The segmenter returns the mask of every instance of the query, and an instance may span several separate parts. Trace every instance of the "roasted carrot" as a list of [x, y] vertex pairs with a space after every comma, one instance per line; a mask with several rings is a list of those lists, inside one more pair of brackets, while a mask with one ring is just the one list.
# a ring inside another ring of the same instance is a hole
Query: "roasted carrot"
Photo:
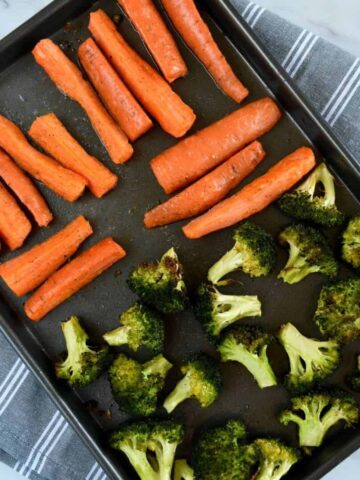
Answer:
[[151, 128], [153, 124], [151, 120], [125, 85], [96, 44], [90, 37], [80, 45], [78, 52], [79, 59], [93, 85], [111, 114], [131, 141], [134, 141]]
[[50, 113], [39, 117], [34, 121], [29, 131], [29, 135], [48, 153], [65, 167], [70, 169], [82, 176], [87, 180], [90, 191], [97, 197], [101, 197], [116, 186], [117, 182], [117, 176], [106, 167], [96, 158], [88, 154], [78, 142], [74, 139], [54, 113]]
[[31, 223], [20, 208], [12, 195], [8, 192], [4, 186], [0, 182], [0, 236], [10, 249], [10, 250], [14, 250], [22, 246], [24, 242], [31, 230]]
[[315, 165], [315, 157], [313, 152], [310, 148], [302, 147], [285, 157], [271, 168], [264, 174], [256, 179], [234, 195], [224, 200], [210, 210], [206, 213], [192, 221], [183, 228], [184, 233], [188, 238], [193, 239], [199, 238], [210, 233], [227, 227], [235, 224], [263, 210], [302, 179]]
[[27, 140], [19, 128], [12, 122], [0, 114], [0, 145], [16, 162], [21, 168], [38, 180], [42, 182], [49, 188], [62, 197], [71, 202], [77, 200], [82, 194], [87, 183], [86, 179], [74, 172], [61, 166], [54, 160], [46, 155], [41, 153], [29, 144]]
[[167, 81], [171, 83], [178, 78], [183, 77], [187, 74], [188, 70], [173, 37], [155, 6], [152, 0], [118, 0], [118, 2], [123, 8], [136, 29], [143, 39]]
[[239, 103], [248, 96], [249, 92], [248, 90], [237, 77], [230, 66], [214, 40], [210, 31], [206, 24], [200, 15], [193, 0], [161, 0], [168, 15], [181, 36], [186, 43], [204, 65], [216, 82], [221, 90], [235, 101]]
[[123, 258], [126, 254], [122, 247], [109, 237], [101, 241], [78, 256], [48, 278], [46, 282], [26, 301], [24, 306], [26, 315], [33, 321], [41, 320], [44, 316], [97, 277], [116, 262]]
[[168, 83], [144, 60], [129, 46], [117, 30], [114, 24], [104, 11], [99, 10], [90, 14], [89, 28], [97, 43], [130, 89], [144, 107], [158, 122], [164, 131], [176, 137], [181, 137], [190, 129], [194, 122], [196, 117], [191, 108], [183, 102], [179, 96], [173, 91]]
[[147, 228], [152, 228], [185, 219], [203, 212], [219, 202], [248, 175], [252, 172], [265, 156], [265, 153], [260, 142], [255, 141], [244, 149], [233, 156], [221, 165], [164, 203], [154, 208], [145, 214], [144, 222]]
[[0, 176], [8, 186], [32, 214], [37, 224], [42, 227], [47, 225], [52, 221], [53, 216], [43, 197], [32, 181], [27, 176], [6, 153], [0, 150]]
[[277, 123], [281, 116], [281, 112], [273, 100], [269, 98], [264, 98], [247, 105], [189, 137], [155, 157], [151, 162], [151, 167], [159, 183], [166, 193], [171, 193], [190, 184], [221, 163], [249, 143], [266, 133]]
[[61, 92], [80, 104], [88, 116], [94, 129], [107, 150], [114, 163], [122, 163], [128, 160], [133, 154], [133, 149], [124, 133], [105, 109], [90, 84], [83, 78], [81, 73], [77, 66], [70, 60], [58, 46], [49, 39], [44, 39], [37, 43], [33, 51], [33, 55], [36, 61], [44, 70]]

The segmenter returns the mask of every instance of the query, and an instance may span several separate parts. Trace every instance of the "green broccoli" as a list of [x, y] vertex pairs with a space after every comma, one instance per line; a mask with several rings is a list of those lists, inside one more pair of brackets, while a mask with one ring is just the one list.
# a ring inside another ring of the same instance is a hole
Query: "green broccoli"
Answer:
[[278, 439], [270, 438], [256, 439], [254, 443], [258, 449], [260, 460], [260, 465], [255, 477], [256, 480], [280, 480], [289, 471], [292, 466], [300, 460], [300, 455], [299, 451], [286, 445]]
[[351, 219], [342, 235], [342, 256], [343, 260], [350, 264], [354, 269], [360, 269], [360, 215]]
[[337, 368], [340, 360], [340, 343], [335, 340], [322, 341], [306, 337], [300, 333], [294, 325], [287, 323], [280, 328], [279, 339], [288, 354], [290, 365], [290, 372], [285, 379], [285, 384], [288, 389], [294, 393], [303, 393], [328, 376]]
[[350, 278], [349, 279], [333, 282], [323, 286], [319, 297], [314, 319], [322, 334], [327, 338], [334, 338], [339, 341], [345, 343], [352, 341], [360, 336], [360, 279]]
[[112, 363], [109, 369], [109, 379], [113, 395], [121, 410], [129, 414], [142, 416], [147, 416], [152, 414], [156, 411], [159, 392], [163, 389], [166, 375], [172, 366], [162, 355], [158, 355], [151, 360], [143, 364], [134, 359], [130, 358], [123, 354], [119, 354]]
[[270, 364], [267, 355], [267, 348], [275, 339], [273, 335], [266, 332], [261, 327], [249, 326], [236, 326], [234, 329], [225, 334], [218, 347], [223, 362], [230, 361], [235, 361], [244, 365], [253, 376], [260, 388], [275, 386], [277, 383], [276, 377]]
[[314, 228], [300, 224], [287, 226], [280, 234], [279, 239], [280, 244], [284, 246], [289, 245], [289, 257], [287, 263], [278, 276], [286, 283], [291, 284], [298, 283], [307, 276], [312, 273], [321, 273], [330, 277], [336, 277], [338, 270], [338, 264], [324, 236]]
[[203, 408], [210, 406], [215, 401], [219, 394], [222, 382], [218, 366], [212, 358], [205, 354], [198, 354], [181, 367], [181, 371], [184, 376], [178, 383], [173, 391], [169, 394], [164, 403], [164, 407], [168, 413], [172, 412], [180, 403], [189, 398], [196, 398]]
[[196, 316], [202, 324], [205, 331], [211, 339], [218, 336], [222, 330], [237, 321], [243, 318], [261, 315], [261, 304], [257, 296], [253, 295], [225, 295], [220, 293], [213, 285], [207, 284], [201, 284], [198, 290], [197, 300], [194, 308]]
[[358, 355], [357, 358], [357, 366], [356, 370], [350, 378], [350, 383], [353, 390], [357, 392], [360, 392], [360, 355]]
[[351, 395], [341, 391], [330, 392], [310, 393], [305, 395], [292, 398], [291, 403], [291, 409], [282, 412], [279, 419], [282, 424], [287, 425], [291, 422], [297, 423], [299, 430], [299, 443], [301, 447], [317, 447], [321, 445], [326, 434], [332, 426], [343, 420], [346, 426], [350, 427], [356, 424], [359, 419], [359, 408], [355, 400]]
[[115, 431], [111, 435], [109, 441], [111, 448], [121, 451], [125, 454], [141, 480], [171, 480], [171, 476], [177, 447], [182, 442], [184, 435], [184, 427], [179, 423], [168, 420], [154, 420], [150, 421], [134, 421], [123, 424]]
[[[326, 227], [330, 227], [341, 224], [344, 220], [344, 215], [338, 209], [335, 203], [336, 198], [333, 177], [324, 163], [322, 163], [310, 174], [303, 184], [293, 191], [284, 195], [279, 201], [279, 205], [282, 211], [289, 216], [301, 220], [307, 220]], [[316, 191], [319, 184], [323, 187], [323, 194], [318, 195]]]
[[110, 349], [106, 346], [95, 348], [90, 348], [87, 343], [89, 337], [81, 325], [78, 316], [71, 316], [68, 320], [61, 323], [62, 331], [65, 339], [67, 350], [67, 355], [64, 361], [55, 363], [55, 368], [56, 376], [67, 381], [71, 386], [84, 387], [95, 381], [101, 374], [111, 361]]
[[174, 472], [174, 479], [172, 480], [194, 480], [194, 473], [193, 469], [189, 466], [186, 460], [182, 459], [179, 459], [175, 461]]
[[233, 248], [229, 251], [208, 270], [208, 280], [215, 285], [223, 283], [219, 281], [226, 275], [237, 270], [241, 270], [252, 277], [260, 277], [268, 274], [274, 266], [276, 259], [276, 252], [275, 243], [272, 237], [260, 227], [250, 222], [246, 222], [239, 227], [235, 232], [233, 237], [235, 241]]
[[189, 302], [186, 285], [183, 279], [183, 268], [174, 249], [170, 248], [162, 257], [159, 263], [143, 263], [139, 265], [133, 270], [128, 279], [128, 284], [131, 290], [140, 297], [143, 302], [155, 308], [165, 314], [181, 312], [186, 308]]
[[102, 336], [109, 345], [114, 346], [128, 345], [132, 350], [136, 351], [142, 346], [147, 348], [154, 353], [161, 353], [164, 349], [164, 323], [159, 313], [140, 302], [138, 302], [121, 314], [120, 319], [121, 326], [111, 331], [107, 332]]

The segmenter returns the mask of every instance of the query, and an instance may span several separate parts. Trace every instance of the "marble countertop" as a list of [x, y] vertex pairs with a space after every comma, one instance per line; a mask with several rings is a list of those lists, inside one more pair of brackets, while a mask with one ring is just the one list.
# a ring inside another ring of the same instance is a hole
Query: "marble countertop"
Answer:
[[[287, 0], [256, 0], [259, 4], [295, 23], [300, 25], [360, 57], [360, 0], [299, 0], [295, 1]], [[0, 0], [0, 39], [2, 38], [35, 13], [50, 3], [50, 0]], [[348, 480], [355, 480], [359, 479], [360, 463], [360, 450], [328, 474], [324, 480], [337, 480], [342, 477]], [[7, 467], [0, 464], [0, 479], [15, 480], [23, 478]]]

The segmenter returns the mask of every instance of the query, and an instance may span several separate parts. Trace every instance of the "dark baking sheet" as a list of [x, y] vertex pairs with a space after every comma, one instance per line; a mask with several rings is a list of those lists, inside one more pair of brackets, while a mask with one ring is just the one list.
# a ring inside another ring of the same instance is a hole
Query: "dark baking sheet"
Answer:
[[[132, 267], [142, 260], [159, 258], [165, 250], [174, 245], [185, 267], [187, 279], [191, 290], [203, 279], [209, 266], [232, 245], [231, 230], [226, 230], [197, 241], [188, 241], [180, 231], [181, 223], [148, 232], [142, 225], [143, 214], [151, 206], [166, 198], [147, 165], [150, 159], [176, 141], [156, 127], [135, 143], [135, 155], [126, 165], [118, 167], [111, 162], [79, 106], [61, 95], [45, 74], [34, 62], [29, 52], [36, 41], [45, 36], [51, 36], [76, 61], [76, 49], [87, 36], [88, 9], [104, 8], [109, 15], [120, 14], [119, 8], [114, 0], [102, 0], [98, 2], [61, 0], [55, 2], [0, 43], [0, 111], [26, 130], [37, 116], [53, 110], [88, 150], [121, 176], [117, 189], [99, 201], [87, 193], [76, 204], [70, 205], [40, 185], [56, 217], [49, 230], [35, 228], [25, 248], [46, 238], [80, 213], [86, 216], [95, 228], [95, 235], [85, 244], [84, 249], [106, 235], [111, 235], [125, 247], [129, 256], [36, 325], [26, 319], [22, 311], [23, 300], [17, 300], [1, 282], [0, 288], [2, 300], [1, 328], [34, 372], [74, 427], [81, 435], [111, 478], [134, 478], [125, 461], [106, 448], [106, 432], [126, 418], [119, 413], [112, 400], [105, 375], [90, 387], [74, 393], [53, 378], [52, 362], [64, 348], [59, 322], [72, 314], [79, 315], [90, 333], [99, 339], [104, 331], [116, 327], [119, 313], [133, 303], [135, 298], [126, 285], [126, 278]], [[288, 112], [272, 132], [261, 139], [268, 157], [244, 184], [268, 169], [272, 164], [299, 146], [312, 144], [321, 160], [321, 153], [338, 174], [337, 189], [339, 204], [348, 216], [360, 211], [358, 202], [360, 177], [353, 158], [340, 146], [292, 88], [286, 76], [281, 75], [276, 64], [267, 55], [243, 23], [236, 18], [223, 0], [200, 1], [206, 12], [206, 18], [217, 41], [235, 70], [252, 92], [248, 102], [267, 95], [274, 95]], [[282, 387], [260, 390], [241, 366], [229, 363], [222, 366], [224, 389], [217, 402], [209, 409], [200, 409], [194, 400], [186, 402], [175, 411], [175, 417], [185, 421], [187, 426], [186, 440], [178, 452], [179, 456], [189, 454], [191, 437], [198, 426], [238, 415], [244, 419], [252, 436], [268, 434], [279, 436], [295, 445], [296, 428], [280, 426], [276, 418], [278, 411], [288, 403], [288, 395]], [[263, 304], [264, 317], [252, 321], [275, 331], [283, 322], [292, 321], [307, 335], [317, 335], [312, 318], [320, 288], [326, 280], [323, 276], [314, 275], [297, 285], [289, 287], [277, 280], [275, 276], [287, 258], [285, 252], [279, 250], [278, 264], [272, 276], [254, 281], [240, 273], [237, 277], [243, 284], [227, 288], [228, 292], [258, 294]], [[193, 130], [200, 129], [236, 109], [237, 105], [219, 91], [202, 66], [177, 36], [178, 43], [190, 69], [189, 76], [175, 83], [174, 88], [199, 116]], [[357, 430], [345, 431], [335, 429], [324, 446], [293, 470], [288, 479], [318, 479], [360, 445], [360, 435]], [[188, 312], [167, 319], [167, 337], [166, 356], [177, 365], [190, 353], [202, 350], [214, 354], [192, 313]], [[290, 221], [274, 205], [253, 219], [274, 235]], [[346, 347], [342, 366], [326, 383], [341, 385], [345, 376], [353, 367], [359, 346], [354, 343]], [[119, 27], [122, 34], [148, 61], [152, 60], [138, 36], [126, 19], [122, 18]], [[279, 378], [287, 371], [286, 356], [279, 346], [271, 350], [271, 359]], [[175, 383], [178, 373], [175, 367], [167, 382], [166, 394]], [[338, 231], [333, 229], [326, 232], [335, 247]], [[82, 405], [95, 399], [98, 407], [89, 411]], [[103, 415], [102, 411], [111, 408], [112, 418]], [[341, 278], [351, 273], [342, 265]], [[5, 254], [4, 261], [14, 254]]]

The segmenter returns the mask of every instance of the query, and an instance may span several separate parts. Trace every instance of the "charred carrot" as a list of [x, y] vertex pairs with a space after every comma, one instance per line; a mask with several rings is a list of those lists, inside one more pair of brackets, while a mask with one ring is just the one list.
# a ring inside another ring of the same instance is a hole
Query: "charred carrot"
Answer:
[[117, 30], [114, 24], [104, 11], [99, 10], [90, 14], [89, 28], [97, 43], [135, 96], [149, 113], [156, 119], [164, 131], [176, 137], [181, 137], [190, 129], [196, 118], [194, 113], [171, 88], [169, 84], [144, 60], [129, 46]]
[[63, 228], [43, 242], [34, 246], [22, 254], [4, 263], [0, 267], [0, 276], [11, 290], [18, 296], [25, 295], [40, 285], [53, 273], [67, 261], [76, 251], [82, 242], [93, 233], [91, 225], [83, 216], [79, 216]]
[[29, 135], [47, 152], [60, 163], [65, 167], [70, 169], [82, 176], [87, 180], [90, 191], [97, 197], [101, 197], [115, 187], [117, 183], [117, 176], [113, 173], [98, 160], [94, 157], [88, 154], [83, 148], [72, 136], [54, 113], [50, 113], [39, 117], [33, 123], [29, 131]]
[[152, 228], [185, 219], [203, 212], [219, 202], [248, 175], [252, 172], [265, 156], [261, 143], [256, 141], [251, 144], [244, 149], [233, 156], [217, 168], [162, 204], [154, 208], [145, 214], [144, 222], [147, 228]]
[[166, 193], [171, 193], [190, 184], [240, 150], [247, 144], [253, 141], [267, 132], [277, 123], [281, 116], [281, 112], [273, 100], [269, 98], [264, 98], [247, 105], [189, 137], [155, 157], [151, 162], [151, 167], [159, 183]]
[[29, 144], [27, 140], [19, 128], [12, 122], [0, 114], [0, 145], [16, 162], [21, 168], [59, 195], [71, 202], [76, 201], [82, 194], [87, 183], [86, 179], [74, 172], [61, 166], [54, 160], [46, 155], [41, 153]]
[[77, 66], [72, 62], [56, 44], [49, 39], [44, 39], [37, 43], [33, 51], [33, 55], [37, 63], [42, 67], [53, 82], [61, 92], [80, 104], [88, 116], [93, 127], [109, 154], [114, 163], [122, 163], [128, 160], [133, 154], [133, 149], [124, 133], [105, 109], [90, 84], [83, 78], [81, 73]]
[[118, 0], [118, 2], [123, 8], [136, 29], [143, 39], [167, 81], [171, 83], [178, 78], [183, 77], [187, 74], [188, 70], [173, 37], [155, 6], [152, 0]]
[[126, 254], [122, 247], [110, 238], [106, 238], [84, 252], [68, 263], [48, 278], [46, 282], [26, 301], [24, 306], [26, 315], [33, 321], [41, 320], [44, 316], [97, 277], [116, 262], [123, 258]]
[[47, 225], [52, 221], [53, 216], [43, 197], [34, 184], [26, 175], [6, 153], [0, 150], [0, 176], [8, 186], [32, 214], [37, 224], [42, 227]]
[[263, 175], [256, 179], [230, 198], [225, 199], [206, 213], [192, 221], [183, 228], [184, 233], [188, 238], [193, 239], [199, 238], [210, 233], [227, 227], [235, 224], [263, 210], [302, 179], [315, 165], [315, 157], [313, 152], [310, 148], [302, 147], [285, 157], [270, 169]]
[[209, 29], [199, 13], [193, 0], [161, 0], [168, 15], [181, 36], [186, 43], [204, 65], [219, 87], [222, 91], [234, 100], [239, 103], [248, 96], [249, 92], [248, 90], [237, 77], [217, 45]]
[[90, 38], [81, 44], [78, 53], [79, 58], [91, 82], [111, 114], [131, 141], [134, 141], [151, 128], [153, 124], [151, 120], [125, 85], [91, 37]]

